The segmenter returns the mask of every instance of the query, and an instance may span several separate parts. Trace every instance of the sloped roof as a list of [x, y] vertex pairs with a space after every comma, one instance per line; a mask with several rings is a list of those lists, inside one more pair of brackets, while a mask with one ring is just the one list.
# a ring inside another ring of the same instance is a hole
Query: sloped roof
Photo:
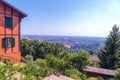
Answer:
[[4, 0], [0, 0], [0, 3], [2, 3], [11, 8], [17, 12], [21, 14], [22, 18], [28, 16], [26, 14], [15, 7], [10, 4]]
[[93, 55], [91, 55], [89, 59], [94, 62], [100, 62], [100, 60], [97, 56]]
[[93, 73], [104, 75], [111, 76], [115, 76], [117, 73], [117, 71], [113, 70], [106, 69], [93, 67], [89, 66], [86, 66], [83, 70], [83, 71]]
[[57, 76], [54, 74], [53, 74], [49, 76], [44, 78], [44, 79], [41, 80], [75, 80], [73, 79], [62, 75], [58, 76]]

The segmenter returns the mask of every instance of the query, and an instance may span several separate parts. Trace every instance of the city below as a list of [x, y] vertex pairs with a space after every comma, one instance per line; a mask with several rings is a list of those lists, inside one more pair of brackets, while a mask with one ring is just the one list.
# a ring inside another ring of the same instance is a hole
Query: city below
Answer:
[[102, 45], [105, 41], [105, 37], [87, 37], [73, 36], [54, 36], [40, 35], [23, 35], [20, 37], [25, 38], [32, 40], [39, 40], [41, 42], [45, 41], [55, 43], [62, 43], [66, 46], [64, 47], [67, 47], [70, 52], [76, 52], [80, 50], [85, 50], [89, 52], [89, 53], [96, 54], [98, 49], [101, 47], [102, 47]]

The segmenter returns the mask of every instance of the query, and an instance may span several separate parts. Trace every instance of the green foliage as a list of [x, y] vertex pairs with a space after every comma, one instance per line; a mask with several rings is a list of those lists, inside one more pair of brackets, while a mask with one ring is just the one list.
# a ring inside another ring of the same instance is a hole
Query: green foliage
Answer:
[[21, 72], [27, 76], [31, 76], [35, 74], [37, 70], [37, 65], [36, 65], [32, 63], [27, 63], [22, 69], [21, 67]]
[[29, 40], [24, 38], [21, 40], [21, 48], [22, 56], [24, 57], [28, 54], [32, 54], [33, 53], [33, 49], [31, 45], [29, 44], [31, 44]]
[[0, 62], [0, 70], [4, 68], [6, 64], [2, 62]]
[[108, 69], [115, 69], [119, 67], [120, 67], [120, 35], [119, 26], [118, 28], [115, 24], [112, 29], [112, 30], [107, 38], [105, 43], [103, 47], [98, 51], [98, 57], [100, 58], [101, 62], [100, 63], [100, 67]]
[[[106, 80], [106, 79], [104, 79], [101, 77], [98, 76], [97, 77], [90, 77], [85, 80]], [[109, 80], [111, 80], [110, 78]], [[108, 79], [107, 79], [108, 80]]]
[[56, 55], [57, 55], [63, 51], [67, 50], [66, 49], [64, 45], [65, 44], [59, 43], [55, 43], [57, 44], [53, 44], [53, 54]]
[[77, 53], [71, 54], [71, 58], [70, 61], [74, 67], [78, 69], [80, 71], [82, 71], [83, 67], [84, 67], [91, 64], [93, 62], [90, 62], [89, 58], [89, 54], [85, 51], [80, 51]]
[[32, 54], [30, 55], [32, 55], [34, 60], [36, 60], [37, 57], [40, 53], [40, 44], [39, 40], [29, 40], [30, 45], [32, 48]]
[[[61, 43], [57, 43], [53, 44], [55, 43], [45, 42], [40, 42], [36, 40], [34, 40], [22, 39], [21, 42], [21, 50], [23, 59], [21, 60], [25, 60], [33, 63], [29, 63], [25, 64], [25, 66], [18, 68], [20, 66], [14, 66], [16, 70], [17, 68], [19, 72], [20, 71], [23, 75], [25, 75], [24, 77], [20, 77], [22, 78], [20, 79], [27, 80], [30, 79], [29, 75], [30, 77], [31, 75], [31, 80], [38, 79], [43, 77], [48, 76], [54, 72], [54, 71], [58, 71], [67, 76], [71, 77], [75, 79], [83, 80], [87, 77], [84, 74], [80, 73], [80, 69], [81, 71], [83, 67], [90, 64], [89, 57], [88, 53], [84, 51], [80, 51], [80, 52], [73, 54], [69, 54], [71, 53], [66, 52], [66, 50], [65, 46]], [[36, 58], [43, 58], [39, 60], [37, 60], [35, 59], [38, 59]], [[33, 59], [34, 60], [36, 60], [34, 63]], [[28, 79], [26, 78], [28, 77]]]
[[120, 80], [120, 73], [118, 73], [114, 78], [113, 80]]
[[[10, 62], [6, 61], [5, 60], [5, 65], [4, 63], [0, 63], [0, 79], [5, 80], [7, 77], [10, 80], [17, 77], [14, 77], [12, 76], [19, 72], [20, 76], [19, 78], [22, 80], [43, 80], [41, 79], [52, 74], [57, 71], [58, 71], [62, 74], [75, 79], [78, 80], [86, 80], [86, 78], [85, 74], [81, 73], [79, 69], [82, 68], [82, 67], [87, 65], [87, 62], [89, 65], [89, 61], [88, 59], [89, 55], [84, 51], [80, 51], [79, 53], [71, 54], [67, 52], [62, 52], [56, 56], [52, 54], [47, 54], [46, 58], [44, 59], [38, 59], [35, 61], [31, 61], [34, 59], [30, 56], [32, 55], [26, 55], [25, 59], [26, 59], [31, 62], [29, 62], [25, 64], [14, 64]], [[75, 65], [72, 60], [77, 61], [78, 61], [78, 62], [75, 62]], [[80, 58], [83, 60], [80, 60], [78, 59]], [[80, 63], [79, 61], [82, 61]], [[6, 75], [3, 74], [8, 74]], [[82, 64], [84, 65], [81, 65]]]
[[33, 76], [25, 76], [20, 79], [21, 80], [37, 80], [37, 78], [36, 77], [32, 75]]
[[51, 55], [53, 54], [48, 54], [46, 58], [46, 61], [49, 67], [53, 68], [55, 70], [60, 72], [65, 75], [73, 78], [77, 80], [77, 79], [80, 80], [86, 80], [86, 76], [82, 73], [79, 72], [82, 71], [82, 68], [87, 65], [90, 65], [91, 62], [89, 60], [89, 54], [85, 51], [80, 51], [80, 52], [72, 54], [71, 54], [67, 52], [63, 52], [61, 53], [57, 56]]
[[33, 60], [33, 56], [31, 55], [27, 55], [26, 54], [25, 59], [27, 62], [32, 62]]
[[65, 75], [72, 78], [76, 80], [86, 80], [86, 75], [82, 73], [81, 73], [76, 69], [72, 68], [74, 69], [67, 69], [63, 72], [64, 74]]
[[50, 75], [55, 71], [51, 68], [44, 67], [46, 68], [40, 68], [39, 73], [41, 77], [45, 77]]
[[8, 61], [5, 61], [5, 63], [1, 63], [0, 66], [1, 70], [0, 68], [0, 79], [3, 80], [7, 80], [7, 79], [11, 80], [12, 79], [12, 75], [16, 72], [14, 68], [12, 67], [13, 63]]
[[60, 59], [64, 59], [68, 61], [69, 59], [70, 61], [71, 55], [71, 54], [66, 51], [61, 52], [58, 56]]
[[46, 56], [46, 54], [52, 53], [52, 43], [48, 42], [41, 42], [39, 49], [40, 47], [40, 52], [41, 54], [37, 55], [41, 58], [45, 58]]
[[53, 73], [53, 69], [46, 67], [40, 67], [37, 63], [36, 65], [36, 61], [35, 63], [28, 63], [23, 67], [21, 69], [21, 73], [25, 75], [26, 77], [33, 76], [38, 79], [39, 78], [43, 77], [48, 76]]
[[88, 78], [86, 79], [88, 80], [99, 80], [95, 77], [90, 77]]
[[59, 71], [63, 69], [64, 69], [64, 68], [66, 65], [66, 61], [63, 59], [61, 59], [51, 54], [48, 54], [46, 57], [46, 61], [49, 67], [50, 67]]
[[120, 68], [117, 68], [116, 71], [118, 71], [120, 74]]
[[48, 42], [40, 42], [37, 40], [29, 40], [24, 38], [22, 39], [21, 40], [21, 48], [22, 56], [25, 57], [27, 55], [32, 55], [34, 60], [36, 60], [38, 58], [45, 58], [47, 54], [51, 54], [49, 53], [56, 55], [57, 55], [61, 52], [67, 49], [65, 47], [62, 43], [55, 43], [55, 44]]
[[43, 68], [47, 66], [46, 60], [44, 59], [42, 59], [38, 60], [40, 59], [36, 60], [35, 62], [38, 66], [43, 67]]

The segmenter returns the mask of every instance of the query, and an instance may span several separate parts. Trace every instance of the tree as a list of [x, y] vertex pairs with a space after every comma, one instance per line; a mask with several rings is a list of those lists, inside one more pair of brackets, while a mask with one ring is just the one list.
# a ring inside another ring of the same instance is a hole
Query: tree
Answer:
[[32, 54], [33, 53], [33, 49], [31, 45], [30, 40], [24, 38], [22, 39], [21, 40], [21, 53], [23, 54], [20, 54], [24, 57], [28, 54]]
[[93, 64], [92, 63], [91, 61], [90, 63], [89, 56], [89, 55], [86, 51], [82, 50], [77, 53], [71, 54], [71, 57], [70, 62], [72, 63], [72, 67], [73, 66], [79, 70], [79, 71], [83, 71], [82, 70], [85, 66]]
[[30, 41], [30, 45], [32, 48], [32, 55], [34, 60], [35, 60], [39, 57], [40, 51], [40, 44], [39, 40], [32, 40]]
[[116, 74], [116, 76], [114, 78], [114, 80], [120, 80], [120, 73]]
[[39, 45], [40, 49], [40, 54], [38, 56], [42, 58], [45, 58], [46, 56], [46, 54], [52, 53], [52, 43], [48, 42], [41, 42], [40, 47]]
[[53, 45], [53, 51], [52, 51], [54, 55], [57, 55], [66, 50], [67, 50], [63, 43], [56, 43], [54, 44]]
[[115, 69], [119, 67], [120, 67], [120, 35], [119, 26], [118, 28], [115, 24], [112, 29], [112, 31], [110, 31], [110, 33], [105, 42], [104, 46], [100, 49], [99, 48], [98, 54], [99, 59], [100, 57], [101, 62], [100, 63], [100, 67], [108, 69]]
[[55, 56], [51, 54], [47, 54], [46, 59], [47, 65], [52, 68], [53, 68], [58, 71], [62, 71], [61, 70], [65, 69], [66, 65], [69, 65], [65, 63], [67, 62], [63, 59], [59, 59], [61, 58]]

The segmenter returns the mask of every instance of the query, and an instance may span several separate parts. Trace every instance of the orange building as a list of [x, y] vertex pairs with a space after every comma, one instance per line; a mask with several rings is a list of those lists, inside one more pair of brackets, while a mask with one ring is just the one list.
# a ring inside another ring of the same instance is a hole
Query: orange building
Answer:
[[22, 19], [23, 18], [27, 16], [27, 15], [13, 6], [8, 3], [4, 0], [0, 0], [0, 58], [5, 59], [7, 59], [14, 62], [19, 62], [21, 61], [21, 57], [20, 42], [20, 23]]

